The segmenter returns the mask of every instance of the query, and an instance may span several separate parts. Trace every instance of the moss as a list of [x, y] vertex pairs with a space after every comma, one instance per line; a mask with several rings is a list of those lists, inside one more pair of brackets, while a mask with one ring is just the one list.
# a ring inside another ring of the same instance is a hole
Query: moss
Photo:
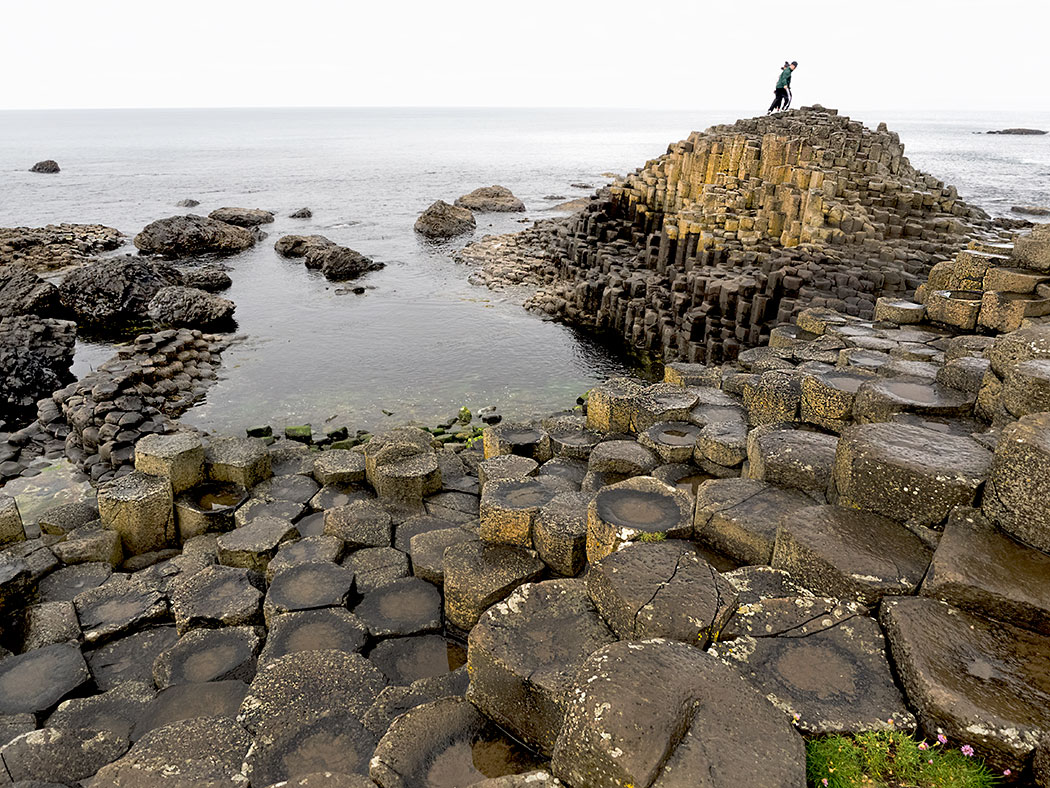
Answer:
[[664, 541], [666, 538], [666, 534], [661, 532], [655, 532], [653, 533], [645, 533], [638, 537], [638, 541], [647, 543]]

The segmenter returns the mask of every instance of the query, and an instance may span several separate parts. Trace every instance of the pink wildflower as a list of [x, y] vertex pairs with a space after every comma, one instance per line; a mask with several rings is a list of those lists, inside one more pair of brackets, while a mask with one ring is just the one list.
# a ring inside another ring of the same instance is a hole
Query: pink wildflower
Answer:
[[962, 753], [967, 757], [973, 756], [974, 752], [973, 747], [967, 744], [960, 748]]
[[947, 743], [947, 739], [945, 735], [939, 733], [937, 737], [938, 743], [942, 744], [942, 745]]
[[1003, 774], [1005, 776], [1009, 776], [1013, 773], [1011, 771], [1008, 767], [1007, 769], [1004, 769]]
[[822, 781], [822, 785], [826, 787], [825, 788], [829, 785], [829, 782], [827, 778], [823, 778]]
[[928, 743], [925, 741], [921, 741], [918, 746], [918, 749], [924, 751], [928, 749], [929, 747]]

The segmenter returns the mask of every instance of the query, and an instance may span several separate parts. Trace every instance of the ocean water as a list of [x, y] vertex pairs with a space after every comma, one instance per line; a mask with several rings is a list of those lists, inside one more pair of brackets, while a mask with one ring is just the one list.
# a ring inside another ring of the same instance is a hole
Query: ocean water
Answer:
[[[419, 213], [437, 198], [449, 201], [481, 185], [508, 186], [529, 208], [525, 214], [479, 214], [476, 236], [512, 231], [549, 215], [555, 203], [592, 193], [571, 184], [603, 185], [607, 176], [637, 168], [692, 131], [745, 116], [747, 111], [660, 112], [619, 110], [455, 109], [256, 109], [0, 112], [0, 227], [86, 221], [114, 226], [130, 237], [152, 220], [184, 212], [174, 203], [189, 196], [201, 201], [197, 214], [228, 206], [273, 209], [279, 218], [264, 228], [271, 237], [250, 251], [225, 260], [235, 285], [223, 295], [236, 301], [239, 341], [224, 354], [220, 380], [183, 421], [212, 431], [236, 431], [255, 423], [337, 425], [371, 429], [414, 419], [432, 423], [465, 406], [497, 405], [507, 418], [531, 416], [568, 406], [597, 380], [637, 369], [618, 349], [520, 309], [520, 293], [494, 293], [468, 283], [469, 269], [449, 257], [469, 237], [439, 246], [419, 239], [411, 228]], [[1050, 129], [1050, 114], [972, 113], [934, 116], [856, 113], [870, 125], [884, 120], [901, 135], [913, 164], [957, 186], [965, 199], [1003, 216], [1013, 204], [1050, 205], [1050, 137], [1004, 137], [973, 133], [1020, 124]], [[357, 296], [273, 252], [274, 239], [290, 233], [319, 233], [387, 264], [354, 283], [369, 288]], [[82, 375], [114, 352], [107, 342], [80, 341], [74, 370]], [[53, 177], [27, 173], [28, 166], [44, 157], [58, 159], [63, 171]], [[285, 218], [302, 205], [312, 207], [314, 218], [304, 221]]]

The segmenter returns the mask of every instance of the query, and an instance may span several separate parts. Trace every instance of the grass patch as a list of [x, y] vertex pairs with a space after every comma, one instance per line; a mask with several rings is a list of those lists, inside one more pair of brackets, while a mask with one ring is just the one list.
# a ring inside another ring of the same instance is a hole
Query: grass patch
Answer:
[[917, 740], [902, 732], [888, 731], [843, 736], [835, 735], [812, 739], [807, 742], [807, 783], [814, 788], [990, 788], [1001, 783], [1000, 777], [989, 770], [980, 759], [974, 757], [970, 748], [951, 749], [942, 739], [932, 744]]

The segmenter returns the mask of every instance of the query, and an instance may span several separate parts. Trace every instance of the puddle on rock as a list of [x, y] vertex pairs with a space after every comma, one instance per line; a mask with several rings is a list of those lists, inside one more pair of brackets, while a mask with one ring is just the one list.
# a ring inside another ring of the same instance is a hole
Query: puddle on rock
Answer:
[[[67, 460], [63, 459], [56, 461], [46, 461], [40, 466], [40, 473], [30, 477], [21, 477], [10, 480], [0, 491], [15, 498], [23, 523], [31, 530], [35, 532], [35, 525], [41, 515], [51, 508], [59, 505], [95, 499], [95, 491], [87, 477]], [[27, 531], [27, 535], [32, 537], [37, 534]]]

